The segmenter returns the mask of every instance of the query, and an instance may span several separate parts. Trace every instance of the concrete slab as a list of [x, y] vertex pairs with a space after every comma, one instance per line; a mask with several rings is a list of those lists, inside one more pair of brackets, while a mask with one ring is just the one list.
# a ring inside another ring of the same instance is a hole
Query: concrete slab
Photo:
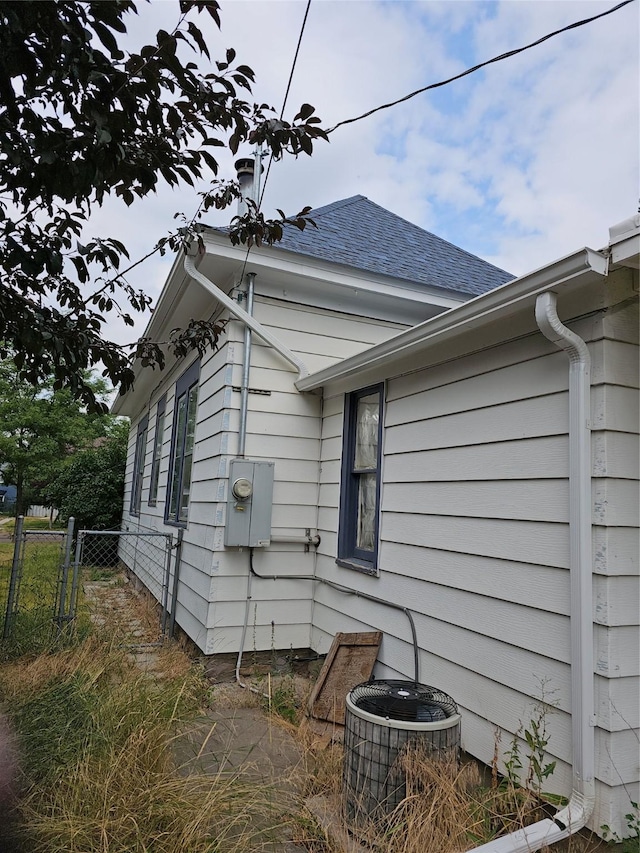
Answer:
[[[258, 707], [239, 707], [233, 708], [210, 709], [181, 732], [174, 742], [173, 749], [180, 772], [184, 774], [197, 773], [215, 778], [220, 774], [259, 786], [270, 799], [273, 812], [285, 818], [277, 829], [277, 838], [265, 840], [262, 847], [255, 849], [270, 853], [308, 853], [307, 848], [302, 848], [292, 841], [287, 815], [298, 811], [301, 803], [298, 768], [301, 758], [299, 749], [291, 734]], [[265, 829], [267, 836], [271, 835], [270, 818], [265, 818]]]
[[370, 850], [358, 842], [347, 830], [341, 815], [341, 807], [340, 803], [325, 796], [317, 795], [306, 800], [304, 805], [316, 820], [334, 847], [345, 853], [370, 853]]
[[195, 772], [216, 775], [221, 772], [237, 774], [254, 781], [296, 791], [296, 769], [301, 761], [300, 750], [292, 736], [259, 708], [213, 708], [189, 726], [176, 742], [176, 752], [179, 764], [185, 772]]

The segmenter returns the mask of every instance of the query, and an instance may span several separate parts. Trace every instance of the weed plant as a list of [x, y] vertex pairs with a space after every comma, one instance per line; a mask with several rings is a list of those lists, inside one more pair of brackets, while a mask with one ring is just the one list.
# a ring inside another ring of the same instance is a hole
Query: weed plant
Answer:
[[[544, 719], [547, 709], [542, 704], [535, 709], [531, 720], [511, 743], [500, 765], [505, 775], [498, 774], [499, 742], [496, 738], [496, 753], [491, 780], [482, 776], [475, 762], [460, 763], [450, 759], [437, 759], [423, 747], [414, 744], [400, 755], [408, 794], [391, 815], [380, 816], [367, 822], [359, 821], [357, 833], [365, 848], [380, 853], [461, 853], [551, 815], [557, 806], [565, 805], [560, 798], [554, 798], [553, 808], [549, 804], [552, 798], [541, 794], [541, 787], [553, 772], [554, 764], [546, 760], [544, 751], [548, 741]], [[342, 749], [332, 742], [326, 749], [326, 741], [315, 739], [307, 729], [302, 731], [303, 752], [307, 783], [305, 793], [310, 799], [318, 795], [331, 803], [331, 810], [338, 814], [341, 808]], [[297, 837], [314, 853], [341, 853], [343, 848], [337, 835], [335, 840], [326, 834], [311, 815], [304, 815], [298, 820]], [[610, 849], [600, 838], [581, 835], [567, 840], [561, 850], [574, 853]], [[630, 848], [628, 839], [618, 849], [620, 853], [638, 853], [638, 842], [635, 838]], [[344, 816], [342, 823], [342, 838], [353, 827]]]
[[604, 837], [616, 845], [619, 853], [637, 853], [640, 849], [640, 807], [638, 803], [632, 800], [630, 802], [631, 811], [625, 814], [628, 837], [623, 840], [607, 825], [603, 825], [600, 829], [604, 832]]
[[185, 853], [237, 853], [259, 849], [258, 826], [266, 826], [264, 794], [259, 788], [243, 786], [236, 778], [224, 776], [212, 777], [182, 773], [176, 765], [172, 746], [176, 728], [197, 712], [205, 696], [206, 684], [195, 667], [154, 681], [135, 668], [125, 652], [95, 636], [72, 648], [53, 654], [6, 664], [0, 670], [0, 698], [20, 743], [22, 777], [18, 829], [24, 849], [34, 853]]
[[267, 689], [263, 702], [264, 708], [288, 723], [295, 725], [300, 722], [301, 703], [296, 691], [295, 681], [291, 674], [269, 678]]

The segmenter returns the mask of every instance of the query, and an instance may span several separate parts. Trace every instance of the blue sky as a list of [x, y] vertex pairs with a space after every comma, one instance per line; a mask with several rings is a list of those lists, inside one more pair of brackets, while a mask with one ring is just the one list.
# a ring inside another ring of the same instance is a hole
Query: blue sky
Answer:
[[[309, 204], [315, 207], [359, 193], [413, 222], [518, 275], [586, 245], [599, 249], [608, 242], [608, 227], [634, 214], [638, 207], [640, 129], [639, 6], [637, 0], [624, 9], [454, 83], [335, 131], [329, 144], [319, 143], [312, 158], [289, 159], [273, 165], [265, 196], [264, 211], [272, 215], [276, 207], [294, 212]], [[286, 113], [291, 118], [301, 103], [311, 102], [327, 127], [525, 43], [579, 19], [592, 16], [616, 4], [599, 0], [412, 0], [312, 0]], [[230, 45], [256, 73], [255, 99], [280, 109], [306, 5], [305, 0], [222, 0], [222, 32], [205, 28], [214, 58]], [[118, 203], [111, 203], [90, 223], [95, 232], [125, 237], [133, 256], [143, 254], [172, 224], [175, 211], [193, 212], [198, 202], [193, 191], [165, 191], [125, 212]], [[132, 39], [151, 39], [158, 28], [171, 29], [178, 17], [178, 4], [172, 0], [154, 0], [143, 5], [130, 30]], [[153, 259], [131, 277], [131, 283], [158, 294], [171, 262]], [[221, 176], [233, 176], [233, 156], [223, 154]], [[212, 216], [212, 224], [225, 224], [234, 212]]]

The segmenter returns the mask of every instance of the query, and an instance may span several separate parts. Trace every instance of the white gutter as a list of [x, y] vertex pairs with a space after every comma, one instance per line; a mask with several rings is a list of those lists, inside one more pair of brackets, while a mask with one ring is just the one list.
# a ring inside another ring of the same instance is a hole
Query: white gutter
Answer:
[[586, 342], [561, 323], [556, 311], [557, 295], [551, 291], [538, 295], [536, 302], [536, 320], [541, 331], [555, 345], [566, 351], [569, 357], [569, 514], [570, 540], [571, 702], [573, 789], [568, 805], [551, 819], [546, 819], [474, 849], [488, 853], [531, 853], [565, 838], [583, 828], [592, 814], [595, 803], [595, 729], [593, 646], [591, 493], [590, 394], [590, 357]]
[[299, 372], [299, 380], [305, 377], [310, 373], [302, 360], [292, 352], [269, 331], [251, 316], [210, 280], [197, 270], [193, 258], [187, 255], [184, 260], [184, 268], [186, 273], [205, 288], [215, 299], [266, 343], [272, 347]]
[[509, 308], [517, 309], [518, 305], [553, 286], [591, 272], [601, 276], [607, 274], [607, 260], [601, 253], [585, 247], [575, 253], [521, 277], [436, 316], [373, 347], [295, 382], [299, 391], [310, 391], [337, 380], [348, 379], [366, 369], [382, 367], [396, 358], [411, 354], [412, 350], [453, 336], [462, 331], [467, 332], [500, 317]]

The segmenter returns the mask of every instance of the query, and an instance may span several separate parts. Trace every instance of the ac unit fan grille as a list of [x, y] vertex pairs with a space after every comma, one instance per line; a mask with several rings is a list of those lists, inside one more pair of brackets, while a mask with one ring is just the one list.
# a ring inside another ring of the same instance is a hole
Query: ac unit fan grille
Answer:
[[380, 680], [361, 684], [350, 692], [351, 701], [362, 710], [383, 718], [409, 722], [434, 722], [446, 720], [458, 713], [456, 703], [446, 694], [430, 686], [398, 680]]

